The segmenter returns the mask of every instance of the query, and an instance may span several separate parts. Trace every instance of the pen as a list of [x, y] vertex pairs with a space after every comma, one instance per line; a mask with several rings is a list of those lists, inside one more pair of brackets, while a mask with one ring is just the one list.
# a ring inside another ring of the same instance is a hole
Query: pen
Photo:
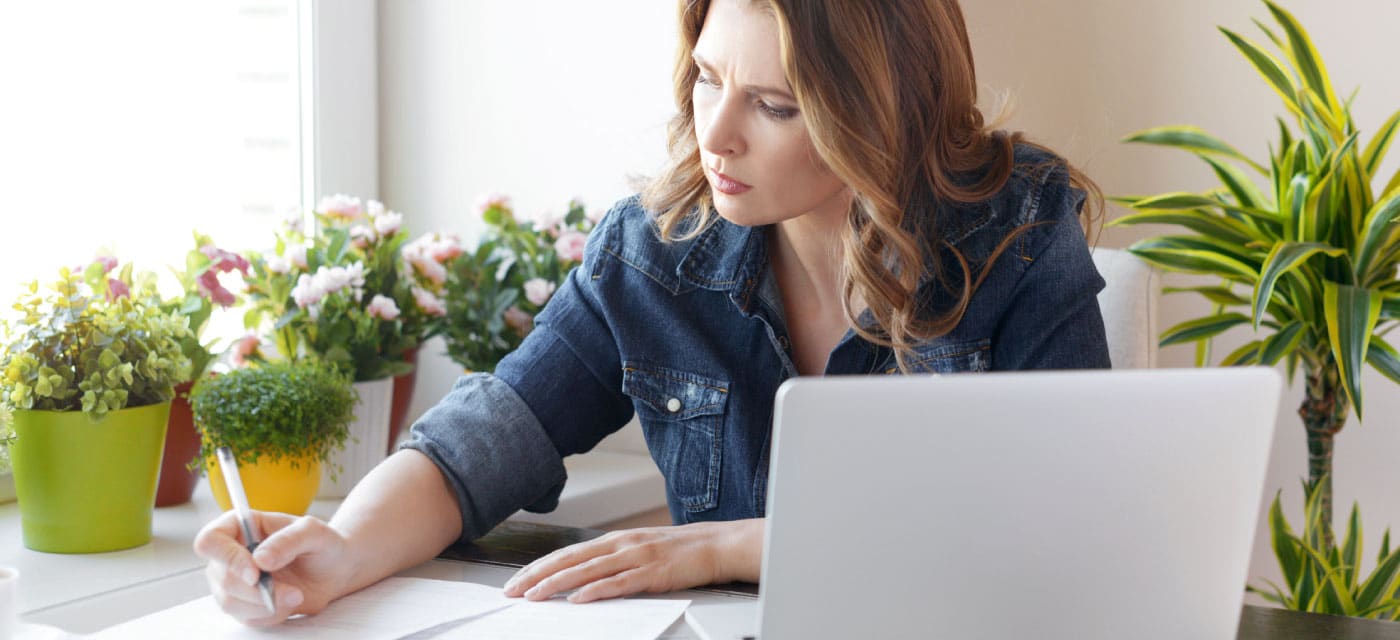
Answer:
[[[238, 470], [236, 461], [230, 447], [218, 447], [216, 453], [230, 500], [233, 505], [244, 534], [249, 553], [254, 551], [260, 543], [260, 539], [253, 526], [251, 511]], [[258, 585], [265, 605], [270, 614], [275, 612], [271, 574], [265, 571], [260, 571]]]

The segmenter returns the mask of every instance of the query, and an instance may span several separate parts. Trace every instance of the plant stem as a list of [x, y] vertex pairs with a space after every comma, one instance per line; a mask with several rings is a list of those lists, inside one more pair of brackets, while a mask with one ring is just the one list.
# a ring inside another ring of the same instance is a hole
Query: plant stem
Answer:
[[1323, 360], [1322, 367], [1307, 366], [1306, 370], [1307, 382], [1305, 399], [1298, 410], [1306, 429], [1309, 454], [1309, 468], [1308, 491], [1320, 485], [1319, 505], [1327, 548], [1335, 547], [1333, 532], [1331, 476], [1334, 438], [1344, 425], [1349, 411], [1349, 402], [1340, 387], [1340, 377], [1336, 362], [1329, 356]]

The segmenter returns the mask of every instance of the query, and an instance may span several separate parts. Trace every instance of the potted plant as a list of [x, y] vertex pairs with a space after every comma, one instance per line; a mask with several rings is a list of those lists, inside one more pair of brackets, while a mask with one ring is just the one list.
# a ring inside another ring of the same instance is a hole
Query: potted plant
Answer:
[[[1128, 250], [1162, 269], [1218, 277], [1219, 284], [1165, 290], [1200, 294], [1213, 304], [1211, 314], [1173, 326], [1162, 335], [1161, 345], [1196, 342], [1198, 365], [1208, 363], [1210, 339], [1235, 326], [1251, 326], [1258, 337], [1222, 358], [1221, 365], [1285, 364], [1291, 379], [1300, 365], [1307, 385], [1300, 411], [1309, 449], [1307, 524], [1304, 539], [1293, 537], [1280, 512], [1270, 522], [1290, 597], [1279, 591], [1273, 598], [1293, 608], [1351, 615], [1377, 615], [1382, 610], [1347, 605], [1343, 576], [1355, 577], [1360, 543], [1359, 514], [1349, 523], [1357, 528], [1338, 549], [1333, 534], [1331, 476], [1333, 441], [1354, 406], [1359, 421], [1362, 416], [1361, 368], [1368, 363], [1392, 380], [1400, 381], [1400, 356], [1382, 336], [1400, 317], [1400, 225], [1400, 172], [1387, 178], [1377, 173], [1400, 124], [1399, 111], [1366, 140], [1351, 116], [1351, 99], [1340, 100], [1307, 33], [1289, 12], [1264, 0], [1280, 31], [1256, 22], [1265, 37], [1281, 51], [1278, 55], [1229, 29], [1220, 29], [1280, 96], [1290, 119], [1278, 118], [1279, 139], [1263, 164], [1199, 129], [1187, 126], [1158, 127], [1131, 135], [1126, 141], [1170, 146], [1188, 151], [1206, 161], [1222, 185], [1204, 193], [1177, 193], [1115, 199], [1137, 211], [1110, 223], [1115, 225], [1166, 224], [1182, 226], [1190, 233], [1146, 239]], [[1392, 595], [1395, 588], [1388, 575], [1373, 587]]]
[[[304, 515], [317, 493], [325, 465], [333, 477], [337, 472], [332, 461], [334, 453], [345, 447], [357, 397], [348, 376], [332, 366], [310, 361], [270, 363], [241, 368], [196, 382], [190, 398], [195, 424], [201, 435], [200, 460], [206, 469], [215, 470], [218, 464], [213, 451], [224, 445], [234, 450], [251, 507], [261, 510]], [[218, 504], [226, 511], [230, 504], [220, 471], [208, 473], [211, 490]]]
[[144, 273], [134, 276], [129, 269], [113, 274], [116, 258], [99, 257], [85, 270], [85, 278], [93, 287], [100, 287], [103, 281], [111, 280], [114, 286], [123, 287], [147, 304], [160, 307], [163, 311], [186, 316], [192, 333], [181, 340], [181, 350], [191, 362], [190, 376], [176, 385], [167, 430], [155, 505], [161, 507], [182, 504], [189, 501], [198, 478], [198, 467], [192, 464], [199, 451], [199, 437], [194, 429], [187, 396], [195, 380], [205, 375], [216, 358], [216, 341], [204, 341], [203, 336], [216, 307], [227, 308], [237, 304], [238, 298], [219, 281], [220, 274], [235, 272], [248, 274], [249, 264], [242, 256], [216, 247], [211, 238], [196, 231], [193, 235], [195, 247], [185, 255], [185, 270], [171, 269], [182, 289], [178, 295], [166, 298], [157, 290], [154, 274]]
[[[276, 248], [269, 254], [252, 254], [247, 290], [252, 307], [245, 319], [251, 329], [270, 323], [276, 346], [285, 359], [313, 358], [336, 365], [353, 377], [360, 400], [350, 442], [337, 461], [344, 469], [337, 479], [323, 478], [321, 497], [341, 497], [385, 456], [390, 444], [394, 378], [412, 372], [410, 358], [421, 342], [439, 331], [444, 306], [439, 296], [442, 281], [432, 279], [436, 272], [423, 273], [412, 252], [419, 243], [406, 243], [407, 234], [402, 230], [402, 216], [372, 201], [367, 204], [348, 196], [325, 197], [314, 212], [318, 228], [309, 235], [293, 224], [278, 235]], [[436, 265], [460, 253], [451, 242], [425, 258]]]
[[190, 365], [179, 344], [190, 335], [186, 318], [133, 298], [117, 278], [90, 286], [80, 274], [63, 268], [58, 281], [42, 293], [37, 282], [32, 282], [15, 306], [21, 317], [4, 323], [4, 352], [0, 356], [0, 402], [8, 408], [15, 437], [10, 445], [25, 546], [34, 550], [66, 553], [108, 551], [142, 545], [150, 540], [154, 493], [174, 383], [188, 378]]
[[449, 356], [466, 370], [491, 372], [504, 356], [514, 350], [533, 328], [533, 320], [572, 268], [581, 263], [588, 234], [601, 219], [601, 213], [589, 213], [578, 200], [571, 201], [563, 215], [543, 215], [531, 220], [518, 221], [506, 197], [492, 195], [484, 198], [478, 207], [487, 228], [477, 248], [452, 263], [447, 282], [447, 320], [443, 331]]

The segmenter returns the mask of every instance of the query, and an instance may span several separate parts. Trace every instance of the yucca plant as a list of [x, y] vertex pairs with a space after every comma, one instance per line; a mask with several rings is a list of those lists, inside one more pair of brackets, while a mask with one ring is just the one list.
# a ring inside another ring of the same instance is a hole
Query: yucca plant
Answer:
[[1270, 601], [1290, 609], [1356, 617], [1400, 619], [1400, 599], [1396, 598], [1400, 582], [1400, 549], [1391, 550], [1388, 528], [1383, 536], [1374, 571], [1363, 579], [1359, 569], [1362, 547], [1362, 529], [1358, 506], [1353, 504], [1342, 546], [1329, 544], [1330, 524], [1323, 519], [1320, 490], [1326, 483], [1319, 483], [1307, 493], [1304, 526], [1301, 535], [1294, 535], [1283, 514], [1277, 494], [1269, 513], [1272, 546], [1288, 587], [1287, 592], [1268, 580], [1268, 589], [1251, 586], [1249, 590]]
[[[1229, 29], [1220, 29], [1280, 96], [1290, 119], [1278, 118], [1279, 139], [1264, 166], [1196, 126], [1156, 127], [1130, 136], [1125, 141], [1181, 148], [1198, 156], [1210, 166], [1223, 186], [1203, 193], [1171, 193], [1147, 197], [1114, 198], [1136, 211], [1111, 222], [1115, 225], [1173, 224], [1193, 233], [1151, 238], [1134, 244], [1129, 251], [1166, 270], [1220, 277], [1220, 284], [1167, 289], [1163, 292], [1194, 292], [1213, 302], [1213, 312], [1170, 328], [1161, 337], [1162, 346], [1196, 342], [1198, 367], [1210, 362], [1210, 339], [1238, 325], [1253, 326], [1256, 338], [1225, 356], [1220, 365], [1285, 364], [1291, 380], [1300, 364], [1306, 377], [1306, 397], [1300, 408], [1309, 448], [1308, 493], [1316, 493], [1324, 540], [1331, 546], [1332, 496], [1330, 485], [1333, 443], [1352, 406], [1362, 419], [1361, 367], [1367, 362], [1391, 379], [1400, 382], [1400, 356], [1382, 337], [1400, 316], [1400, 282], [1395, 275], [1400, 256], [1400, 171], [1377, 192], [1373, 188], [1382, 160], [1400, 125], [1400, 111], [1388, 119], [1363, 147], [1351, 110], [1352, 96], [1339, 101], [1323, 63], [1306, 31], [1290, 13], [1267, 0], [1263, 2], [1281, 29], [1280, 34], [1257, 20], [1253, 22], [1279, 50], [1279, 56]], [[1264, 177], [1258, 185], [1250, 172]]]

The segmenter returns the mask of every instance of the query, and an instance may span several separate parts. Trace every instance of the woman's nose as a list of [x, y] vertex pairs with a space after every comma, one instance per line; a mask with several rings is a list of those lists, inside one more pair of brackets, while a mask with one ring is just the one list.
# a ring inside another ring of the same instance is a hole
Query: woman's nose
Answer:
[[711, 154], [724, 157], [731, 157], [745, 153], [746, 147], [741, 119], [742, 101], [735, 99], [727, 93], [711, 105], [704, 115], [697, 108], [697, 125], [702, 127], [699, 143], [702, 150]]

